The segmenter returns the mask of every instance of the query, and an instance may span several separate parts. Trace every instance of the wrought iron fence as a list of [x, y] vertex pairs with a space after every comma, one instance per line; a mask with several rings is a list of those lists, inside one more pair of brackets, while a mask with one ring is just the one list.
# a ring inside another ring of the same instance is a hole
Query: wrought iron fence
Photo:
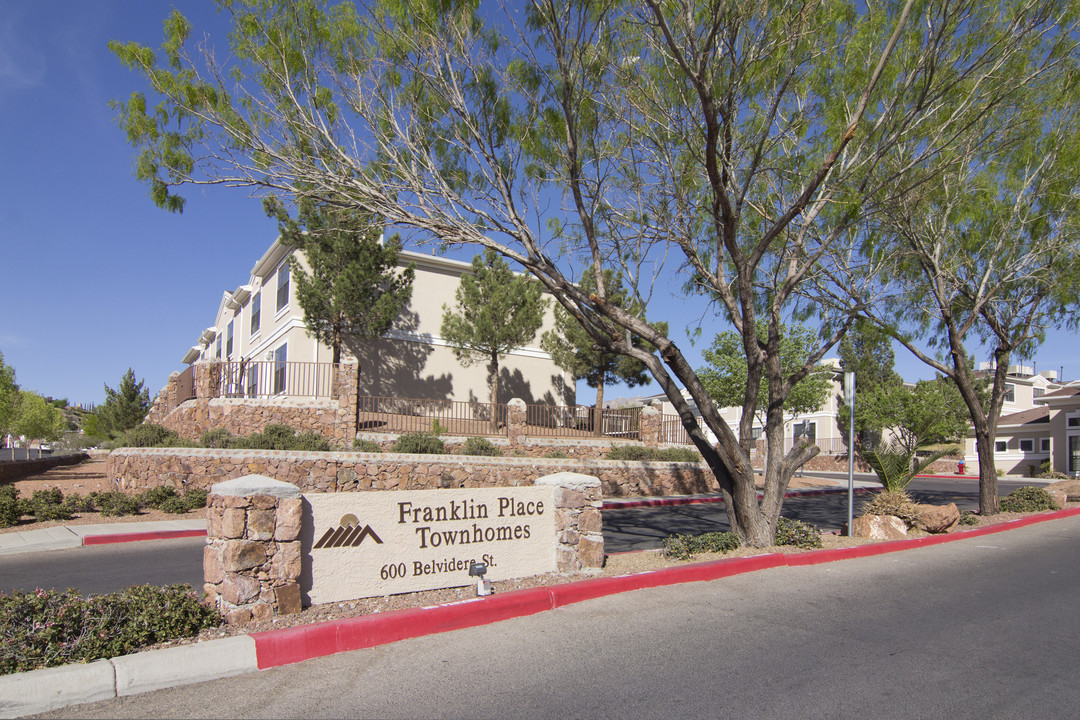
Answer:
[[389, 432], [397, 433], [410, 432], [429, 432], [437, 429], [455, 435], [495, 435], [505, 433], [507, 422], [507, 405], [469, 401], [461, 401], [362, 396], [358, 400], [358, 431]]
[[642, 407], [612, 409], [608, 408], [602, 409], [599, 414], [599, 432], [597, 432], [597, 409], [592, 407], [574, 406], [528, 405], [526, 409], [526, 421], [529, 435], [542, 437], [601, 436], [636, 440], [640, 438], [640, 419]]
[[333, 363], [261, 361], [228, 361], [219, 364], [221, 374], [217, 386], [216, 397], [235, 398], [303, 397], [315, 398], [332, 397], [333, 376]]

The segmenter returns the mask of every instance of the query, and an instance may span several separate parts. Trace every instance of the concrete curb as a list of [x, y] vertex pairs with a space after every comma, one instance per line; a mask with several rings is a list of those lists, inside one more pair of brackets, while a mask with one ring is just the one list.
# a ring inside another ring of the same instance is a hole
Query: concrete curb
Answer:
[[799, 567], [878, 555], [984, 536], [1062, 518], [1080, 516], [1080, 507], [1029, 516], [991, 526], [938, 535], [845, 548], [790, 554], [774, 553], [691, 564], [642, 573], [589, 580], [506, 593], [444, 605], [419, 608], [265, 632], [140, 653], [86, 664], [61, 666], [0, 677], [0, 718], [39, 713], [62, 707], [231, 676], [351, 650], [373, 647], [406, 639], [482, 625], [553, 610], [580, 602], [633, 590], [711, 580], [777, 567]]
[[205, 537], [207, 533], [205, 529], [193, 529], [189, 530], [156, 531], [94, 535], [85, 536], [82, 543], [84, 546], [106, 544], [121, 543], [162, 539], [170, 539], [196, 537]]
[[149, 651], [83, 664], [75, 664], [0, 676], [0, 718], [11, 718], [40, 713], [59, 708], [160, 689], [232, 676], [257, 670], [255, 643], [249, 635], [204, 642], [193, 645]]

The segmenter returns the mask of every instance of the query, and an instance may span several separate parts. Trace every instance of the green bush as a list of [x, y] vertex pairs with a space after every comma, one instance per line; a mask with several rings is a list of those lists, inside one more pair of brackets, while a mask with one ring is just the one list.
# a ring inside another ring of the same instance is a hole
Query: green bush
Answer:
[[163, 504], [180, 496], [172, 486], [162, 485], [149, 488], [140, 493], [138, 497], [140, 504], [145, 507], [160, 509]]
[[208, 490], [197, 488], [189, 488], [181, 496], [184, 503], [189, 510], [206, 509], [208, 494]]
[[977, 525], [979, 516], [977, 513], [969, 510], [964, 510], [961, 514], [959, 522], [960, 525], [971, 526]]
[[695, 450], [688, 448], [665, 448], [661, 449], [630, 445], [612, 447], [605, 457], [610, 460], [637, 461], [682, 462], [698, 462], [702, 459]]
[[434, 434], [424, 432], [410, 433], [401, 435], [391, 450], [396, 453], [417, 454], [442, 454], [446, 452], [444, 442]]
[[0, 489], [0, 527], [7, 527], [16, 525], [22, 515], [17, 489], [13, 486], [2, 486]]
[[88, 495], [71, 494], [64, 497], [63, 504], [73, 513], [80, 513], [95, 512], [97, 509], [92, 497]]
[[541, 457], [552, 459], [567, 459], [568, 457], [567, 453], [563, 451], [557, 450], [552, 450], [544, 453]]
[[177, 433], [154, 423], [143, 423], [128, 431], [119, 439], [120, 446], [125, 447], [174, 447], [183, 445]]
[[252, 449], [283, 450], [290, 450], [295, 438], [295, 433], [292, 428], [283, 424], [270, 424], [265, 427], [261, 433], [254, 433], [247, 438]]
[[227, 449], [252, 449], [252, 446], [248, 438], [241, 436], [233, 436], [228, 439]]
[[458, 451], [459, 455], [500, 457], [503, 456], [503, 451], [497, 446], [486, 438], [478, 437], [469, 437]]
[[778, 522], [775, 543], [779, 546], [793, 546], [805, 549], [823, 548], [820, 530], [814, 525], [798, 520], [780, 517]]
[[205, 448], [211, 448], [224, 449], [230, 447], [230, 443], [234, 437], [230, 431], [224, 428], [216, 428], [203, 433], [200, 439], [200, 444]]
[[157, 507], [160, 511], [173, 514], [184, 514], [191, 509], [182, 497], [175, 495], [160, 503]]
[[353, 442], [353, 449], [360, 452], [377, 453], [382, 453], [383, 451], [381, 445], [373, 440], [360, 438], [355, 438]]
[[189, 585], [172, 585], [163, 587], [137, 586], [113, 594], [82, 597], [75, 591], [38, 590], [0, 595], [0, 675], [124, 655], [153, 644], [196, 635], [200, 631], [220, 624], [221, 619], [217, 612], [203, 605]]
[[675, 535], [667, 537], [662, 541], [663, 547], [663, 554], [667, 557], [675, 559], [688, 559], [697, 554], [706, 553], [723, 553], [737, 549], [740, 545], [738, 537], [735, 533], [728, 531], [722, 532], [710, 532], [695, 536], [691, 535]]
[[999, 509], [1003, 512], [1034, 512], [1057, 509], [1049, 492], [1040, 487], [1025, 486], [1013, 491], [999, 501]]
[[138, 514], [141, 508], [140, 502], [137, 497], [118, 491], [111, 491], [102, 493], [91, 493], [91, 497], [102, 514], [106, 516], [121, 516]]
[[64, 498], [62, 492], [59, 488], [50, 488], [34, 491], [29, 502], [32, 513], [25, 514], [33, 514], [38, 521], [59, 520], [66, 520], [71, 519], [72, 515], [70, 508], [64, 505]]
[[296, 450], [314, 452], [324, 452], [330, 450], [330, 443], [326, 438], [313, 432], [306, 432], [296, 436], [292, 441], [289, 449]]

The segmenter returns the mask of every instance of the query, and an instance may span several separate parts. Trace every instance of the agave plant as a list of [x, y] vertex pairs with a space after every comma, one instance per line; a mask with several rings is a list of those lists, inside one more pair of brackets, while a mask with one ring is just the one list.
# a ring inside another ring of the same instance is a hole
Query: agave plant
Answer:
[[873, 451], [866, 451], [861, 454], [873, 471], [887, 492], [903, 492], [912, 479], [935, 461], [952, 452], [952, 447], [936, 451], [914, 463], [915, 452], [895, 443], [889, 443]]

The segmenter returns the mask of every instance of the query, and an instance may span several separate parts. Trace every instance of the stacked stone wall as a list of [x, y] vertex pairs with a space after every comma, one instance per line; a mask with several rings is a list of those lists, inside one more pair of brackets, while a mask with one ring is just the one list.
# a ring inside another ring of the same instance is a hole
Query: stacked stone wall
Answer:
[[655, 496], [719, 492], [713, 476], [703, 464], [511, 457], [493, 458], [487, 457], [339, 452], [312, 452], [170, 448], [120, 448], [109, 455], [106, 472], [123, 491], [132, 492], [159, 485], [171, 485], [177, 489], [194, 488], [210, 489], [213, 484], [251, 474], [266, 475], [295, 485], [305, 492], [340, 492], [374, 490], [401, 490], [532, 485], [538, 477], [563, 471], [599, 477], [604, 497]]

